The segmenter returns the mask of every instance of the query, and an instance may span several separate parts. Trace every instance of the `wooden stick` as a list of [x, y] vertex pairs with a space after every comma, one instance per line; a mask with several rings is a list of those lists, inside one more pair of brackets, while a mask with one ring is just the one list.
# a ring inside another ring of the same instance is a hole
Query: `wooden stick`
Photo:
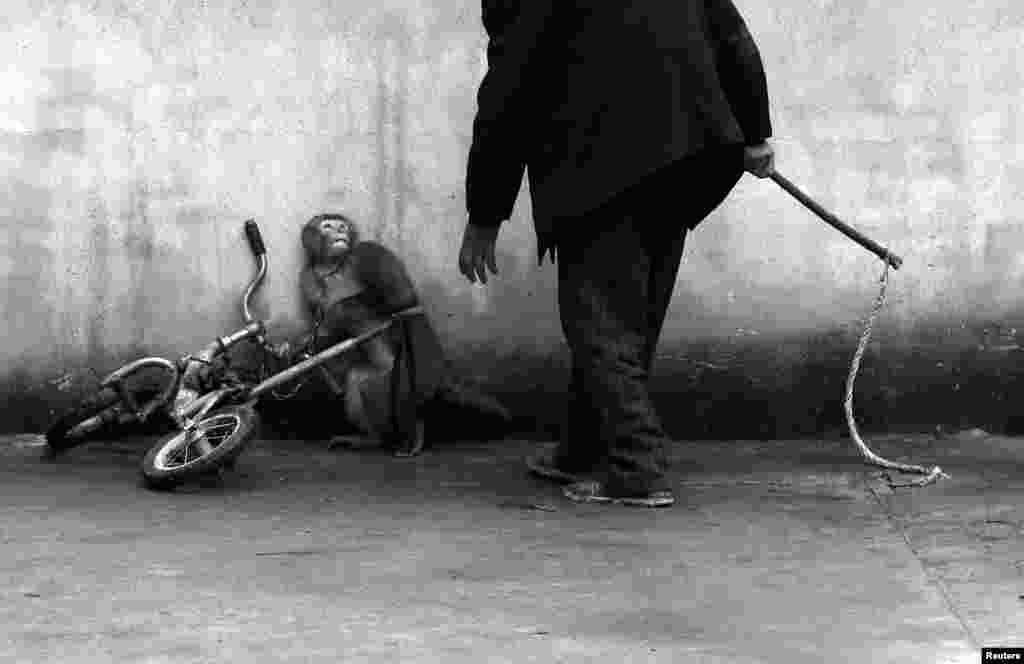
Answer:
[[777, 172], [773, 172], [770, 177], [781, 187], [818, 216], [848, 237], [873, 253], [896, 269], [899, 269], [902, 264], [902, 258], [894, 254], [884, 247], [876, 243], [839, 219], [798, 188], [786, 178]]

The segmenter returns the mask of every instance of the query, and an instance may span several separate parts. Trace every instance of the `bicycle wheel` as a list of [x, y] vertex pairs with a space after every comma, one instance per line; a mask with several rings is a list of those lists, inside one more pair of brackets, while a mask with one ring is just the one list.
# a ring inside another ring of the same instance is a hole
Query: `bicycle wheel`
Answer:
[[255, 434], [260, 420], [251, 406], [239, 405], [218, 409], [208, 414], [196, 423], [193, 432], [180, 431], [163, 439], [148, 452], [143, 460], [141, 469], [144, 483], [148, 488], [155, 490], [169, 490], [187, 481], [196, 479], [233, 461]]
[[118, 419], [121, 398], [113, 388], [104, 388], [85, 399], [58, 419], [46, 432], [47, 454], [52, 456], [85, 442], [93, 435], [107, 424]]

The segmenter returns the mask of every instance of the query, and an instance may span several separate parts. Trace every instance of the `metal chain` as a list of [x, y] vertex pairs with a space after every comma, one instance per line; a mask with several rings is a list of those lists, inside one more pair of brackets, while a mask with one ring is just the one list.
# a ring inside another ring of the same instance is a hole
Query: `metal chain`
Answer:
[[853, 397], [854, 383], [876, 319], [884, 303], [888, 281], [890, 265], [887, 261], [881, 278], [880, 291], [870, 314], [867, 320], [852, 362], [846, 385], [846, 393], [844, 405], [847, 422], [851, 436], [864, 458], [866, 463], [888, 469], [908, 473], [926, 475], [920, 480], [896, 486], [925, 486], [941, 478], [950, 478], [938, 465], [929, 469], [923, 466], [890, 461], [881, 457], [870, 450], [859, 434], [853, 414]]
[[[298, 354], [303, 356], [303, 354], [313, 356], [316, 352], [316, 342], [321, 325], [325, 317], [325, 313], [322, 307], [317, 306], [317, 315], [316, 315], [310, 336], [306, 343]], [[294, 388], [286, 394], [280, 393], [275, 388], [270, 391], [271, 397], [277, 400], [284, 400], [292, 398], [298, 394], [301, 389], [305, 386], [309, 379], [307, 378], [296, 382]], [[266, 371], [266, 354], [265, 352], [262, 370], [264, 378], [268, 377]]]

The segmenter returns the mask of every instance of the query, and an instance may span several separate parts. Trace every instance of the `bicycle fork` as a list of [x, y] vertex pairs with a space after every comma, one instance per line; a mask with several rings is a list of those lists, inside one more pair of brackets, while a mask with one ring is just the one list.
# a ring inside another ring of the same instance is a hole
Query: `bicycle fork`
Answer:
[[[213, 449], [203, 436], [196, 437], [196, 432], [200, 423], [206, 418], [207, 414], [220, 405], [227, 398], [245, 391], [245, 388], [235, 387], [228, 387], [212, 391], [193, 400], [182, 408], [176, 409], [172, 416], [178, 426], [185, 435], [189, 443], [195, 443], [202, 451], [204, 455], [209, 453]], [[247, 403], [255, 403], [255, 399], [250, 399]]]

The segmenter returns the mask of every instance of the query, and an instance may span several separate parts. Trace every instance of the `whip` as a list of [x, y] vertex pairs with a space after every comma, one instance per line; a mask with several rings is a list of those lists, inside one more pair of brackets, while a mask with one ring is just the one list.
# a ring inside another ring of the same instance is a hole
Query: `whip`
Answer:
[[924, 475], [920, 480], [896, 486], [926, 486], [941, 477], [950, 477], [937, 466], [929, 468], [918, 465], [890, 461], [874, 453], [861, 438], [853, 414], [853, 398], [854, 382], [876, 319], [884, 303], [890, 268], [899, 269], [902, 264], [901, 258], [843, 222], [777, 172], [773, 172], [769, 177], [788, 193], [826, 222], [880, 258], [884, 263], [884, 268], [880, 281], [880, 290], [873, 307], [867, 319], [852, 361], [846, 384], [844, 408], [850, 434], [867, 464], [906, 473]]

